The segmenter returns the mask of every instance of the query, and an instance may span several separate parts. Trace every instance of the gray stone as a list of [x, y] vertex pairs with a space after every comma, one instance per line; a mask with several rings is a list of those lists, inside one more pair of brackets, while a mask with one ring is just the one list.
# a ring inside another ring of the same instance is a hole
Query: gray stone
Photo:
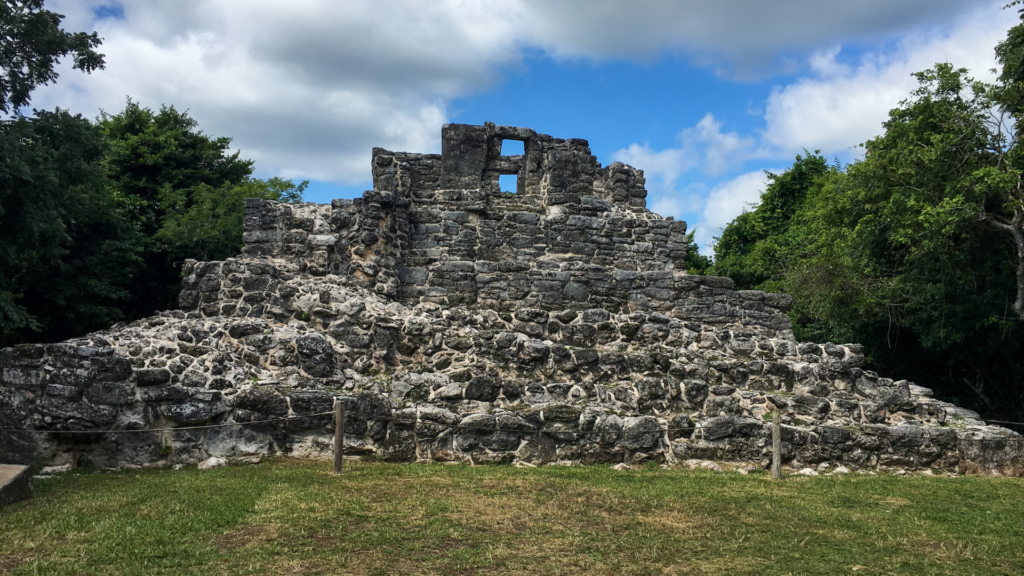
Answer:
[[96, 404], [104, 404], [118, 406], [128, 404], [135, 400], [134, 386], [127, 382], [115, 382], [97, 381], [89, 386], [86, 390], [84, 397], [90, 402]]
[[329, 377], [334, 371], [333, 347], [327, 337], [319, 334], [310, 334], [297, 339], [295, 343], [300, 367], [311, 376], [320, 377]]
[[59, 398], [46, 397], [41, 399], [36, 403], [36, 407], [42, 415], [56, 419], [65, 420], [79, 420], [88, 424], [98, 426], [108, 426], [114, 423], [117, 413], [115, 408], [103, 405], [96, 405], [86, 402], [70, 400]]
[[478, 413], [469, 415], [463, 418], [459, 424], [460, 428], [465, 429], [475, 429], [488, 430], [496, 428], [496, 421], [495, 417], [489, 414]]
[[494, 378], [486, 375], [474, 377], [470, 380], [465, 390], [465, 399], [476, 400], [486, 402], [492, 402], [497, 399], [501, 391], [501, 384]]
[[434, 397], [440, 400], [454, 401], [463, 399], [463, 387], [457, 382], [450, 382], [435, 392]]
[[573, 349], [571, 353], [576, 365], [585, 365], [594, 363], [598, 361], [599, 356], [596, 350], [589, 348]]
[[449, 410], [435, 406], [429, 405], [423, 405], [419, 407], [419, 412], [418, 416], [420, 420], [429, 420], [447, 424], [454, 424], [459, 421], [459, 417]]
[[798, 394], [792, 397], [789, 404], [795, 413], [813, 417], [818, 419], [823, 418], [827, 415], [831, 407], [828, 401], [824, 399], [811, 396]]
[[183, 425], [191, 425], [205, 423], [227, 411], [227, 407], [219, 402], [207, 402], [192, 401], [188, 402], [166, 404], [158, 408], [162, 416], [175, 421]]
[[735, 433], [737, 420], [734, 416], [724, 415], [711, 418], [700, 423], [700, 428], [703, 440], [716, 440], [729, 437]]
[[542, 434], [535, 434], [529, 436], [525, 444], [518, 450], [517, 455], [520, 460], [536, 465], [543, 465], [552, 462], [556, 457], [556, 442], [547, 436]]
[[696, 426], [692, 419], [687, 414], [679, 414], [672, 418], [669, 423], [668, 436], [671, 441], [679, 438], [692, 438]]
[[282, 416], [288, 414], [288, 404], [286, 398], [270, 387], [254, 387], [241, 391], [230, 400], [231, 407], [267, 415]]
[[140, 369], [135, 371], [134, 374], [137, 385], [142, 386], [150, 386], [162, 384], [170, 381], [171, 374], [166, 368], [158, 368], [156, 369]]
[[662, 434], [660, 425], [657, 418], [650, 416], [641, 416], [626, 418], [623, 424], [622, 434], [619, 444], [625, 448], [631, 450], [639, 450], [653, 448]]
[[683, 383], [684, 389], [684, 393], [686, 400], [691, 406], [700, 407], [708, 396], [709, 388], [705, 382], [697, 380], [685, 380]]
[[30, 468], [26, 466], [0, 464], [0, 507], [30, 498], [33, 494], [32, 477]]

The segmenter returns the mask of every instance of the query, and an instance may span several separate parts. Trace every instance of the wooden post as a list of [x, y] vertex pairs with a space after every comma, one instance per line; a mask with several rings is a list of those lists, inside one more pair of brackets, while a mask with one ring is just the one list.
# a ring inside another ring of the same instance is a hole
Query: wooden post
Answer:
[[341, 474], [342, 470], [344, 446], [344, 426], [345, 424], [344, 403], [341, 399], [335, 397], [335, 423], [334, 446], [334, 474]]
[[777, 407], [773, 412], [772, 429], [772, 451], [773, 455], [772, 464], [772, 477], [777, 480], [781, 480], [782, 476], [781, 469], [782, 452], [781, 447], [781, 422], [780, 411]]

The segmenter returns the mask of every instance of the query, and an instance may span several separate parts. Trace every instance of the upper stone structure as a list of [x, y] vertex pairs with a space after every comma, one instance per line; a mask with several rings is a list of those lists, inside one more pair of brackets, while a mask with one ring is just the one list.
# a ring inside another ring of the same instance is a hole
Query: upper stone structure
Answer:
[[[865, 371], [861, 346], [794, 342], [787, 295], [732, 290], [731, 279], [686, 274], [686, 224], [647, 211], [643, 172], [617, 162], [602, 168], [583, 139], [561, 140], [522, 127], [445, 125], [440, 156], [373, 150], [374, 189], [356, 200], [335, 200], [329, 205], [246, 200], [243, 254], [222, 262], [186, 262], [179, 309], [61, 344], [22, 346], [0, 351], [0, 428], [32, 431], [0, 432], [0, 460], [63, 462], [86, 456], [100, 465], [192, 462], [212, 456], [276, 453], [330, 455], [331, 401], [338, 395], [347, 403], [346, 446], [348, 453], [395, 460], [570, 462], [668, 462], [704, 458], [768, 465], [770, 452], [769, 411], [783, 409], [784, 458], [795, 466], [917, 468], [1015, 474], [1024, 469], [1022, 436], [981, 421], [975, 413], [935, 400], [927, 389]], [[502, 193], [497, 182], [504, 173], [517, 175], [516, 193]], [[501, 155], [505, 140], [523, 141], [524, 155]], [[143, 431], [210, 424], [227, 425], [199, 430]]]
[[[298, 262], [302, 273], [317, 276], [329, 274], [351, 275], [374, 291], [408, 304], [428, 301], [451, 306], [468, 305], [507, 310], [525, 306], [549, 309], [603, 307], [617, 312], [658, 301], [663, 309], [675, 300], [670, 290], [685, 276], [686, 224], [646, 211], [643, 172], [617, 162], [602, 169], [585, 140], [551, 138], [526, 129], [489, 125], [482, 126], [446, 125], [442, 132], [442, 155], [397, 153], [377, 148], [372, 151], [374, 190], [355, 200], [334, 200], [331, 205], [288, 205], [247, 199], [244, 256]], [[498, 190], [500, 174], [517, 174], [518, 192], [509, 195]], [[523, 140], [525, 155], [501, 156], [504, 140]]]

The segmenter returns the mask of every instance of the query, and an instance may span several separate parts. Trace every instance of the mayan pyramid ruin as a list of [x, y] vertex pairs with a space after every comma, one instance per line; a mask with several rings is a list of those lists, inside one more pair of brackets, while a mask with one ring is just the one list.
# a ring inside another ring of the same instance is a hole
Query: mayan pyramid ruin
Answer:
[[[983, 422], [974, 412], [934, 399], [928, 389], [867, 371], [861, 345], [795, 342], [788, 315], [790, 296], [734, 289], [731, 279], [686, 274], [686, 224], [647, 211], [643, 172], [619, 163], [601, 167], [585, 140], [553, 138], [522, 127], [445, 125], [440, 155], [372, 150], [373, 189], [356, 200], [336, 200], [328, 205], [246, 200], [242, 254], [221, 262], [185, 262], [179, 309], [65, 342], [0, 350], [0, 462], [66, 464], [84, 457], [101, 467], [193, 463], [212, 456], [285, 455], [331, 457], [334, 397], [346, 403], [346, 454], [390, 461], [447, 461], [471, 463], [676, 463], [697, 458], [767, 467], [771, 457], [771, 410], [782, 410], [783, 454], [787, 465], [1019, 474], [1024, 465], [1021, 435]], [[497, 186], [501, 175], [517, 175], [517, 190], [506, 194]], [[503, 141], [523, 141], [524, 155], [502, 155]]]

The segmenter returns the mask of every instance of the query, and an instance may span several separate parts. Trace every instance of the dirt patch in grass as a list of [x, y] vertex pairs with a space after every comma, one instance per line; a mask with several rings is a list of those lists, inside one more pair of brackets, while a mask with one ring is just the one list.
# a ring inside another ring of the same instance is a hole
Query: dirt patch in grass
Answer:
[[482, 531], [496, 534], [519, 535], [531, 532], [604, 531], [623, 526], [631, 520], [633, 513], [617, 496], [606, 489], [577, 485], [552, 487], [538, 483], [533, 486], [521, 486], [519, 490], [496, 492], [461, 501], [448, 517]]
[[288, 559], [274, 563], [268, 573], [280, 575], [304, 575], [336, 573], [325, 562], [306, 559]]
[[0, 554], [0, 574], [8, 574], [20, 566], [27, 563], [33, 559], [31, 555]]
[[325, 530], [315, 532], [311, 537], [314, 542], [315, 542], [316, 546], [323, 549], [335, 547], [340, 541], [338, 537]]
[[659, 529], [669, 530], [678, 535], [689, 535], [695, 532], [704, 526], [705, 522], [695, 518], [680, 510], [656, 510], [643, 515], [640, 519], [643, 523]]
[[469, 544], [453, 538], [445, 538], [439, 542], [435, 541], [433, 542], [434, 546], [433, 552], [436, 554], [442, 555], [452, 551], [467, 548]]
[[[5, 553], [0, 551], [0, 575], [12, 573], [17, 568], [41, 558], [47, 558], [53, 550], [59, 550], [70, 543], [69, 537], [62, 535], [47, 535], [42, 538], [18, 538], [4, 542], [6, 549], [15, 551]], [[1, 528], [0, 535], [7, 536]]]
[[223, 534], [217, 538], [216, 542], [218, 550], [222, 553], [259, 544], [268, 540], [269, 528], [265, 526], [249, 525]]
[[952, 540], [945, 542], [941, 542], [925, 538], [919, 538], [911, 542], [910, 548], [916, 552], [924, 554], [948, 564], [955, 564], [973, 558], [974, 554], [974, 547], [964, 541]]

